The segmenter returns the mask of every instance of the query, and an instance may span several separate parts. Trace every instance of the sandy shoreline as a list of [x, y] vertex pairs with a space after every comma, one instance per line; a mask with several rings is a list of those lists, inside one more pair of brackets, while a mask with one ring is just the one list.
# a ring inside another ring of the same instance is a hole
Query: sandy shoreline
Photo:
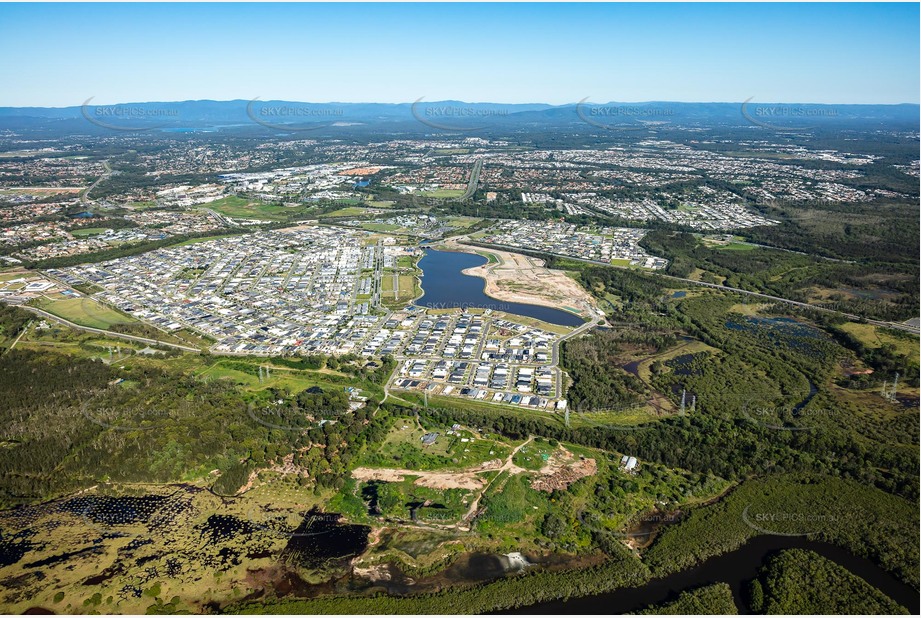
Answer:
[[484, 293], [499, 301], [533, 304], [562, 310], [589, 320], [598, 309], [594, 298], [575, 281], [562, 272], [545, 268], [543, 260], [498, 249], [473, 247], [453, 241], [444, 244], [452, 250], [475, 254], [477, 249], [493, 254], [499, 259], [499, 263], [488, 263], [481, 266], [464, 269], [463, 274], [479, 277], [485, 280]]

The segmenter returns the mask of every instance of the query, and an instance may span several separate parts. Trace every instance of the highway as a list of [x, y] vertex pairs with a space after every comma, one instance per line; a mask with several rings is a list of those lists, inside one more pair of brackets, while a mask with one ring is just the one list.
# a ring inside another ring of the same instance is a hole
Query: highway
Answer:
[[110, 176], [113, 172], [107, 161], [103, 161], [102, 164], [104, 168], [104, 172], [96, 181], [80, 194], [80, 198], [81, 202], [84, 206], [88, 206], [92, 202], [89, 198], [89, 194], [97, 185]]
[[459, 199], [461, 201], [469, 199], [473, 196], [477, 188], [480, 174], [483, 166], [483, 159], [478, 159], [473, 166], [470, 179], [468, 183], [468, 186], [465, 192]]

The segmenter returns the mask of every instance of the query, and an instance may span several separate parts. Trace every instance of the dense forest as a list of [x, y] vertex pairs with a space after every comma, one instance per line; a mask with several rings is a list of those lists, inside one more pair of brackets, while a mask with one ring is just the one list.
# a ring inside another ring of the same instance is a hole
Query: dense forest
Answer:
[[228, 473], [217, 489], [232, 494], [242, 483], [248, 470], [287, 458], [320, 488], [340, 486], [352, 459], [367, 443], [378, 441], [385, 431], [386, 415], [374, 415], [373, 402], [347, 415], [348, 397], [340, 390], [312, 388], [283, 400], [251, 400], [232, 385], [216, 381], [206, 383], [173, 370], [137, 365], [118, 370], [100, 361], [15, 349], [0, 357], [0, 390], [5, 394], [0, 418], [5, 448], [0, 449], [1, 501], [6, 505], [37, 501], [106, 480], [114, 482], [171, 482], [191, 476], [204, 476], [214, 468]]
[[12, 343], [15, 338], [32, 318], [32, 314], [22, 309], [4, 304], [0, 304], [0, 350]]
[[868, 558], [901, 580], [917, 589], [919, 582], [919, 518], [916, 501], [906, 500], [856, 482], [823, 475], [776, 474], [768, 477], [744, 481], [724, 498], [713, 504], [693, 508], [679, 523], [665, 528], [643, 557], [654, 576], [661, 576], [688, 568], [710, 557], [737, 549], [754, 537], [769, 534], [804, 537], [837, 545], [860, 557]]
[[770, 558], [750, 587], [750, 603], [752, 611], [765, 615], [794, 614], [849, 614], [880, 615], [909, 614], [908, 610], [896, 603], [880, 591], [839, 565], [811, 551], [797, 549], [783, 550]]
[[726, 583], [717, 583], [691, 590], [683, 591], [674, 601], [635, 612], [638, 615], [730, 615], [740, 613], [734, 602], [731, 588]]
[[566, 341], [562, 349], [561, 362], [574, 382], [566, 394], [571, 408], [580, 411], [602, 410], [622, 408], [641, 403], [647, 394], [647, 389], [639, 379], [617, 367], [614, 358], [619, 349], [617, 335], [609, 331], [602, 331], [593, 336]]

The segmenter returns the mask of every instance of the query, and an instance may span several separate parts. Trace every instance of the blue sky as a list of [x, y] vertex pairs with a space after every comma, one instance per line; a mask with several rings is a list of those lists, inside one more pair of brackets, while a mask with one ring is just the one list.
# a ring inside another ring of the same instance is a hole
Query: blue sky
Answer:
[[410, 102], [424, 96], [426, 100], [569, 103], [588, 97], [593, 101], [741, 101], [753, 96], [756, 102], [873, 103], [919, 103], [919, 4], [860, 4], [320, 4], [121, 4], [0, 4], [0, 106], [76, 106], [92, 96], [95, 104], [200, 99], [278, 99], [320, 102]]

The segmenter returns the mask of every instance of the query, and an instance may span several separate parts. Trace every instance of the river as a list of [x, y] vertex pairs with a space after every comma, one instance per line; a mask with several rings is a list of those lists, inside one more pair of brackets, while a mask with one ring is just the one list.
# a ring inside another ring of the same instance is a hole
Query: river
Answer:
[[480, 266], [489, 262], [485, 257], [475, 254], [427, 249], [425, 255], [418, 264], [423, 271], [422, 287], [424, 295], [414, 303], [419, 306], [429, 308], [486, 308], [538, 319], [552, 324], [575, 327], [585, 323], [580, 317], [566, 311], [538, 305], [508, 302], [495, 299], [485, 294], [485, 281], [481, 278], [463, 274], [464, 269]]
[[646, 607], [672, 601], [683, 591], [722, 581], [730, 585], [736, 606], [743, 615], [751, 613], [745, 600], [744, 589], [756, 575], [768, 556], [782, 549], [797, 548], [810, 550], [838, 564], [878, 589], [915, 615], [919, 614], [919, 593], [910, 586], [900, 581], [867, 559], [857, 557], [836, 546], [799, 537], [761, 536], [753, 539], [737, 550], [708, 559], [699, 565], [647, 583], [637, 587], [620, 589], [612, 592], [538, 604], [497, 613], [518, 614], [622, 614], [637, 611]]

